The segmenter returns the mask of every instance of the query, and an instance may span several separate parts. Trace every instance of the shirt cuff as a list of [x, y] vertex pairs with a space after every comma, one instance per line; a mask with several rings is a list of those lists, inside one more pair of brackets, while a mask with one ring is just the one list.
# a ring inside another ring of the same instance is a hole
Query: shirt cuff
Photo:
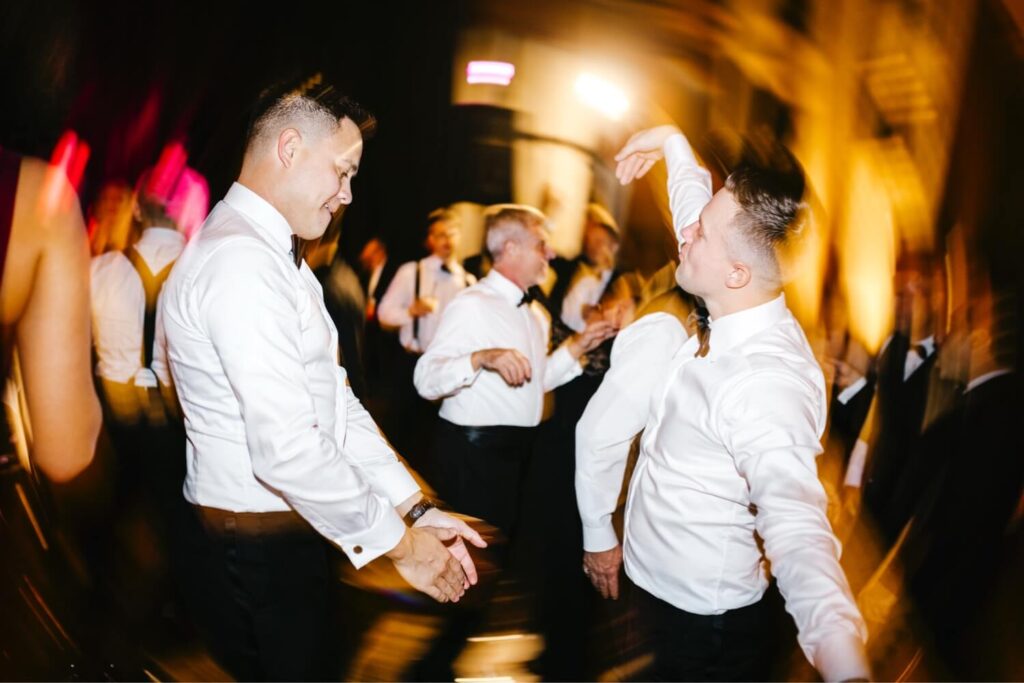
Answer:
[[550, 390], [568, 382], [579, 376], [583, 371], [583, 367], [579, 359], [573, 357], [568, 348], [568, 342], [564, 343], [549, 356], [547, 360], [549, 368], [553, 368], [551, 375], [554, 384], [550, 387], [546, 387], [546, 390]]
[[380, 520], [368, 529], [358, 534], [349, 536], [344, 539], [333, 539], [357, 570], [393, 549], [401, 540], [407, 529], [406, 525], [393, 508], [386, 505], [386, 501], [380, 500], [381, 505], [387, 508]]
[[613, 548], [619, 544], [619, 540], [609, 515], [608, 523], [597, 527], [593, 527], [583, 526], [583, 533], [584, 550], [587, 552], [601, 552], [609, 550]]
[[455, 364], [455, 368], [458, 379], [458, 385], [460, 388], [472, 384], [483, 369], [482, 367], [474, 371], [472, 363], [472, 352], [458, 359]]
[[377, 493], [387, 497], [393, 506], [397, 506], [421, 489], [408, 471], [404, 463], [398, 460], [386, 464], [374, 466], [371, 474], [373, 486]]
[[663, 145], [663, 151], [667, 163], [680, 163], [699, 167], [700, 165], [687, 139], [681, 132], [673, 135], [667, 139]]
[[815, 648], [814, 659], [814, 665], [824, 681], [844, 681], [854, 679], [871, 680], [870, 667], [862, 639], [855, 635], [843, 632], [831, 636], [825, 639]]
[[845, 405], [865, 387], [867, 383], [867, 378], [862, 376], [844, 389], [837, 395], [837, 399], [841, 404]]

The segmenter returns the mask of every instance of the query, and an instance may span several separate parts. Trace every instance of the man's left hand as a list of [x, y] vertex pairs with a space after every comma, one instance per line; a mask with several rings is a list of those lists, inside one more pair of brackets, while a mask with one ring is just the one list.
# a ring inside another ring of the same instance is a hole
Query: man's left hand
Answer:
[[584, 330], [569, 340], [569, 350], [576, 359], [595, 348], [604, 341], [617, 333], [617, 327], [611, 322], [602, 319], [598, 319], [588, 324]]
[[605, 551], [595, 552], [584, 552], [583, 571], [587, 574], [595, 588], [605, 598], [618, 599], [619, 593], [619, 573], [622, 563], [622, 548], [621, 544]]
[[461, 565], [466, 576], [465, 588], [476, 584], [478, 580], [478, 575], [473, 561], [465, 544], [464, 539], [479, 548], [485, 548], [487, 544], [477, 531], [472, 528], [464, 521], [437, 508], [431, 508], [416, 521], [413, 526], [418, 527], [426, 527], [449, 528], [455, 530], [458, 534], [454, 541], [445, 544], [451, 554]]

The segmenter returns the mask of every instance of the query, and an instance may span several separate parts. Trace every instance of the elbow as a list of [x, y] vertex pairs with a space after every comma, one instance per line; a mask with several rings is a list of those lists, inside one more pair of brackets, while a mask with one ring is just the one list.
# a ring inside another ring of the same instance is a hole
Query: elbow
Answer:
[[86, 470], [93, 461], [102, 424], [102, 415], [98, 400], [93, 394], [84, 409], [77, 430], [68, 430], [61, 434], [59, 428], [46, 437], [36, 440], [33, 456], [34, 465], [52, 482], [60, 484], [69, 482]]

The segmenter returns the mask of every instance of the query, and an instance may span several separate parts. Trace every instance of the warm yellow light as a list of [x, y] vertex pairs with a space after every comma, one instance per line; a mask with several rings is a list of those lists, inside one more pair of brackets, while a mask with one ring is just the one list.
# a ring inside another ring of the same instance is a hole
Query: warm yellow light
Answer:
[[848, 199], [839, 244], [842, 261], [843, 282], [849, 307], [851, 333], [863, 342], [870, 352], [877, 352], [891, 327], [893, 300], [893, 276], [895, 260], [895, 228], [892, 202], [882, 177], [877, 148], [865, 146], [855, 150], [851, 157], [851, 168], [848, 178]]
[[630, 104], [625, 92], [620, 88], [609, 82], [592, 74], [584, 73], [577, 78], [575, 85], [575, 92], [581, 101], [613, 120], [619, 120], [629, 108]]

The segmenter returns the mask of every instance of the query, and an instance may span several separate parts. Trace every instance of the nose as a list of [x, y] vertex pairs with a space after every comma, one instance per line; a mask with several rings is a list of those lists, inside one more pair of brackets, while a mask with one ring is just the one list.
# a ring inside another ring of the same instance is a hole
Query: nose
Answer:
[[351, 182], [347, 177], [341, 184], [337, 196], [341, 205], [347, 205], [351, 204], [353, 196], [351, 186]]

